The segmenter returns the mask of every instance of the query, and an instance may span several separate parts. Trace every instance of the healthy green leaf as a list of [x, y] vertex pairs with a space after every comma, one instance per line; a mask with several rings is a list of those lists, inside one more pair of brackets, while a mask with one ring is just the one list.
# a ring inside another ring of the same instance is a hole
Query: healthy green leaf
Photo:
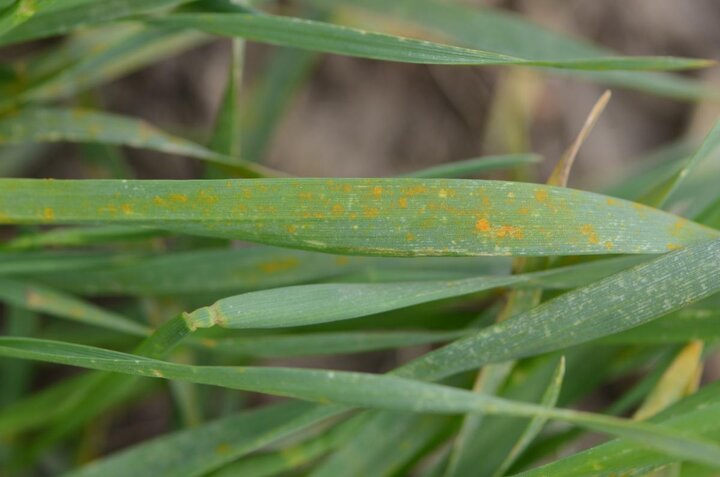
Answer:
[[[439, 0], [395, 0], [391, 2], [379, 0], [302, 0], [308, 4], [333, 8], [341, 18], [358, 18], [352, 15], [355, 10], [373, 13], [371, 25], [386, 24], [388, 17], [400, 20], [401, 24], [417, 25], [427, 30], [427, 38], [446, 38], [466, 46], [524, 58], [539, 60], [551, 60], [580, 58], [605, 57], [615, 55], [613, 51], [562, 35], [534, 24], [520, 16], [504, 10], [461, 5]], [[615, 85], [679, 99], [694, 100], [709, 98], [715, 99], [720, 98], [718, 89], [705, 86], [696, 80], [666, 74], [616, 71], [599, 72], [573, 71], [565, 70], [564, 74], [610, 85]]]
[[[273, 394], [315, 401], [328, 401], [346, 405], [404, 411], [449, 414], [480, 412], [528, 417], [542, 416], [574, 423], [590, 429], [622, 436], [678, 458], [720, 467], [720, 446], [687, 433], [642, 423], [575, 411], [545, 408], [541, 406], [515, 402], [446, 386], [427, 383], [389, 375], [383, 376], [350, 372], [261, 367], [202, 367], [183, 365], [102, 349], [42, 340], [2, 337], [0, 341], [0, 354], [9, 357], [47, 361], [142, 376], [152, 376]], [[343, 407], [324, 407], [325, 418], [342, 411]], [[713, 409], [720, 412], [720, 405]]]
[[540, 255], [567, 255], [621, 253], [659, 253], [682, 246], [705, 242], [719, 236], [720, 232], [648, 207], [591, 193], [532, 184], [495, 181], [412, 179], [293, 179], [190, 181], [50, 181], [19, 179], [0, 179], [0, 224], [79, 224], [96, 223], [138, 225], [184, 233], [246, 240], [333, 253], [395, 256]]
[[560, 60], [530, 60], [498, 53], [394, 36], [304, 19], [269, 15], [196, 13], [170, 15], [154, 20], [160, 24], [185, 28], [192, 28], [212, 34], [240, 38], [300, 49], [380, 60], [427, 64], [456, 65], [516, 65], [591, 70], [669, 70], [707, 67], [711, 64], [706, 60], [665, 57], [634, 57], [576, 58]]
[[405, 367], [401, 373], [405, 376], [427, 379], [436, 379], [489, 363], [503, 361], [565, 348], [633, 328], [719, 292], [720, 288], [720, 239], [708, 243], [676, 251], [560, 296], [522, 314], [482, 330], [472, 337], [462, 339], [426, 355]]

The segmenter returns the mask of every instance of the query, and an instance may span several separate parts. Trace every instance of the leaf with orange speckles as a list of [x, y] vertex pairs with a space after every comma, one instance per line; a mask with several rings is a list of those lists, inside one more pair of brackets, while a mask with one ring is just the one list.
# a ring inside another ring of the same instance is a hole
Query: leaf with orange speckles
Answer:
[[505, 255], [526, 256], [643, 253], [665, 253], [671, 243], [680, 247], [707, 241], [720, 236], [719, 231], [646, 206], [588, 192], [533, 184], [493, 181], [425, 179], [272, 179], [197, 181], [52, 181], [21, 179], [0, 179], [0, 223], [18, 224], [47, 223], [46, 209], [52, 209], [53, 224], [120, 224], [159, 228], [178, 233], [229, 238], [332, 253], [387, 256], [456, 256]]

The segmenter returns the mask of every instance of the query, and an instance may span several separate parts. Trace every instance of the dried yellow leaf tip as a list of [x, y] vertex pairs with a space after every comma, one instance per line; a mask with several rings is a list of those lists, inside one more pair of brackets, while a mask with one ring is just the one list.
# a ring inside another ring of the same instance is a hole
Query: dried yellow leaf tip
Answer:
[[600, 116], [605, 109], [611, 97], [611, 92], [607, 89], [594, 105], [576, 139], [565, 152], [560, 160], [556, 165], [547, 182], [550, 185], [565, 187], [572, 167], [579, 151], [597, 122]]

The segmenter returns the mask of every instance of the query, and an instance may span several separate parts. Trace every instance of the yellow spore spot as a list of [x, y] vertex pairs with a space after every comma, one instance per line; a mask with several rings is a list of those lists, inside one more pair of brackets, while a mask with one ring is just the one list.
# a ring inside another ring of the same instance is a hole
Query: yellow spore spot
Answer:
[[132, 205], [128, 204], [122, 204], [120, 207], [120, 208], [124, 215], [129, 215], [133, 213], [133, 209]]
[[160, 196], [156, 196], [153, 198], [153, 202], [158, 206], [165, 206], [167, 205], [167, 201], [161, 197]]
[[596, 232], [594, 228], [591, 224], [584, 224], [581, 228], [581, 233], [586, 236], [587, 236], [589, 243], [594, 244], [598, 244], [599, 240]]
[[527, 207], [522, 207], [517, 210], [517, 213], [521, 215], [528, 215], [530, 211], [529, 210]]
[[268, 273], [274, 273], [289, 270], [294, 268], [299, 265], [299, 259], [292, 257], [280, 260], [275, 260], [263, 263], [258, 266], [263, 272]]
[[204, 203], [208, 205], [212, 205], [218, 202], [219, 200], [218, 196], [213, 194], [210, 194], [203, 190], [199, 192], [198, 199], [199, 201]]
[[43, 211], [43, 218], [46, 220], [54, 220], [55, 216], [54, 211], [52, 208], [45, 208]]
[[352, 185], [348, 184], [343, 184], [342, 188], [344, 193], [345, 192], [348, 193], [352, 191]]
[[365, 207], [363, 211], [363, 215], [368, 218], [375, 218], [379, 216], [380, 212], [378, 208], [372, 207]]
[[611, 250], [614, 246], [613, 242], [609, 241], [606, 241], [604, 244], [605, 248], [609, 250]]
[[408, 188], [403, 192], [407, 195], [411, 196], [428, 193], [427, 192], [427, 188], [424, 186], [420, 185]]
[[299, 198], [303, 200], [310, 200], [313, 198], [313, 194], [310, 192], [300, 192], [299, 194]]
[[215, 452], [220, 455], [230, 453], [228, 452], [232, 451], [232, 447], [229, 444], [225, 443], [221, 443], [223, 444], [219, 444], [215, 449]]
[[612, 206], [614, 206], [618, 204], [617, 200], [612, 198], [608, 198], [606, 202], [607, 202], [607, 205]]
[[294, 234], [297, 232], [298, 228], [296, 225], [291, 225], [287, 226], [287, 231], [292, 234]]
[[548, 192], [545, 190], [540, 189], [536, 190], [534, 194], [535, 198], [538, 202], [543, 202], [543, 203], [548, 201]]
[[372, 190], [372, 194], [375, 199], [380, 199], [382, 196], [383, 192], [383, 188], [379, 186], [375, 186]]
[[188, 200], [187, 196], [184, 194], [171, 194], [170, 193], [169, 198], [172, 202], [182, 203], [186, 203]]
[[518, 239], [524, 236], [523, 232], [521, 228], [516, 226], [503, 225], [503, 226], [498, 227], [496, 231], [496, 237], [501, 238], [509, 237]]
[[476, 221], [475, 226], [476, 230], [477, 230], [481, 232], [488, 232], [491, 230], [491, 226], [488, 220], [484, 218]]
[[407, 233], [406, 238], [407, 241], [411, 241], [415, 240], [415, 236], [411, 233]]
[[443, 199], [448, 197], [448, 191], [445, 189], [440, 189], [438, 193], [438, 197], [443, 198]]
[[668, 250], [672, 251], [675, 250], [682, 248], [683, 247], [679, 244], [673, 243], [668, 243], [667, 246]]
[[398, 199], [398, 204], [400, 208], [407, 208], [408, 206], [408, 199], [404, 197], [402, 197]]
[[337, 257], [335, 260], [336, 264], [342, 266], [349, 264], [349, 259], [350, 258], [341, 256], [342, 257]]
[[343, 212], [344, 214], [344, 207], [340, 204], [334, 204], [332, 208], [332, 213], [335, 215], [341, 215]]

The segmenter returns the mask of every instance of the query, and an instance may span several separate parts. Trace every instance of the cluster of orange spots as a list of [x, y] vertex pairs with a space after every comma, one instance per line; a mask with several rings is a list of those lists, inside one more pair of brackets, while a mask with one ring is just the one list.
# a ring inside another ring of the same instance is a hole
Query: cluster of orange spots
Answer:
[[312, 212], [306, 211], [302, 213], [302, 217], [307, 219], [308, 218], [324, 219], [325, 218], [325, 214], [321, 212]]
[[438, 197], [445, 199], [445, 198], [450, 197], [455, 197], [457, 192], [453, 189], [447, 189], [441, 188], [438, 192]]
[[421, 185], [411, 187], [407, 188], [402, 192], [406, 195], [411, 197], [416, 195], [425, 194], [429, 191], [428, 190], [425, 186]]
[[121, 211], [126, 215], [130, 215], [133, 214], [133, 209], [132, 205], [128, 204], [122, 204], [120, 207]]
[[372, 190], [372, 194], [375, 199], [380, 199], [382, 196], [383, 192], [383, 188], [380, 186], [374, 186]]
[[372, 207], [367, 207], [363, 209], [363, 215], [368, 218], [375, 218], [379, 216], [380, 212], [378, 208]]
[[185, 194], [181, 194], [173, 193], [168, 196], [170, 201], [175, 202], [181, 203], [185, 203], [189, 200]]
[[332, 213], [337, 216], [343, 214], [344, 212], [344, 207], [340, 204], [334, 204], [332, 208]]
[[219, 201], [219, 199], [217, 195], [207, 193], [206, 191], [202, 190], [201, 190], [198, 195], [198, 201], [204, 203], [208, 205], [213, 205]]
[[55, 216], [54, 211], [52, 208], [45, 208], [43, 211], [43, 218], [46, 220], [54, 220]]
[[483, 218], [476, 221], [475, 226], [476, 230], [477, 230], [481, 232], [488, 232], [491, 230], [491, 226], [488, 220], [484, 218]]
[[408, 206], [408, 200], [406, 197], [402, 197], [398, 199], [398, 204], [400, 208], [407, 208]]
[[297, 267], [299, 264], [299, 260], [294, 257], [290, 257], [285, 259], [266, 262], [259, 265], [259, 267], [263, 272], [268, 273], [273, 273], [281, 271], [285, 271]]
[[546, 190], [540, 189], [536, 189], [534, 195], [536, 200], [543, 203], [547, 202], [549, 197], [548, 198], [548, 193]]
[[495, 233], [498, 238], [502, 238], [509, 237], [517, 239], [521, 239], [525, 236], [521, 227], [504, 225], [499, 227], [498, 227]]
[[676, 220], [678, 221], [675, 221], [670, 231], [671, 235], [676, 236], [676, 237], [680, 235], [681, 231], [685, 225], [685, 222], [681, 220]]
[[589, 243], [594, 244], [598, 244], [599, 240], [596, 232], [594, 228], [591, 224], [584, 224], [581, 228], [581, 233], [586, 236], [587, 236]]

